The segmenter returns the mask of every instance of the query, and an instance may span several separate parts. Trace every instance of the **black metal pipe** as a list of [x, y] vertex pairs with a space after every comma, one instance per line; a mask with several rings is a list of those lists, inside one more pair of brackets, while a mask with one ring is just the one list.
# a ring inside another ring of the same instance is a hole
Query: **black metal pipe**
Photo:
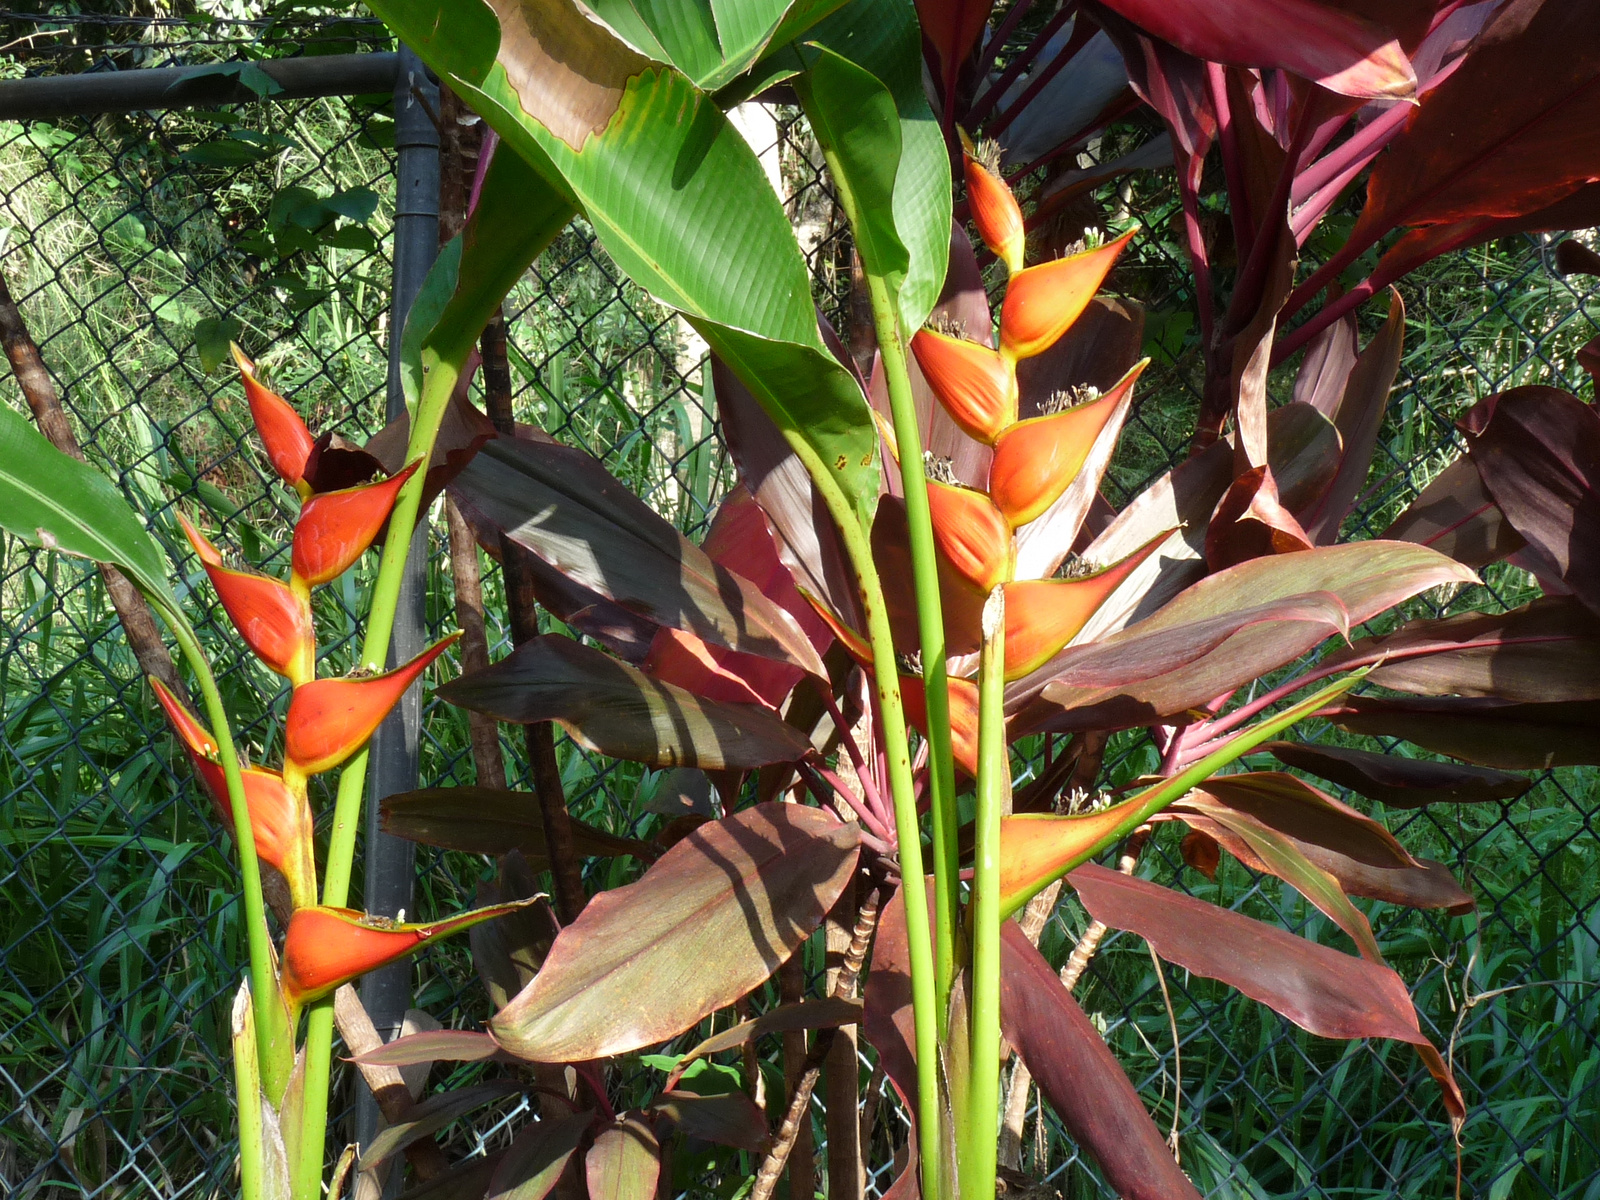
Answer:
[[47, 120], [61, 117], [240, 103], [261, 100], [291, 100], [327, 96], [390, 92], [395, 85], [398, 57], [393, 51], [259, 60], [253, 63], [283, 90], [261, 98], [234, 74], [219, 74], [206, 67], [157, 68], [9, 80], [0, 80], [0, 120]]

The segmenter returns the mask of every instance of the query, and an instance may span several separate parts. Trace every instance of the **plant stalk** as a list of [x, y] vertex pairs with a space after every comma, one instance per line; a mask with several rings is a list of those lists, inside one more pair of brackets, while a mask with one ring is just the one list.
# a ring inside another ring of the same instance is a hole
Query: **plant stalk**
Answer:
[[950, 992], [964, 950], [959, 943], [958, 907], [959, 901], [958, 823], [950, 729], [946, 642], [922, 444], [903, 339], [894, 302], [885, 279], [869, 272], [867, 280], [898, 448], [919, 627], [929, 750], [929, 776], [935, 886], [934, 922], [936, 989], [940, 1024], [946, 1035]]
[[[425, 358], [432, 357], [414, 413], [405, 461], [423, 460], [424, 468], [415, 472], [399, 492], [391, 517], [372, 594], [360, 665], [367, 670], [382, 670], [388, 653], [410, 541], [420, 513], [426, 470], [440, 425], [474, 342], [469, 339], [464, 344], [424, 349]], [[298, 1157], [291, 1165], [291, 1194], [294, 1200], [320, 1200], [334, 1024], [334, 999], [330, 995], [308, 1006], [303, 1104]], [[324, 878], [322, 904], [340, 907], [348, 903], [357, 831], [360, 827], [369, 756], [365, 748], [349, 760], [341, 774]]]
[[1001, 917], [999, 840], [1008, 766], [1004, 719], [1004, 589], [996, 586], [984, 606], [979, 674], [979, 736], [971, 916], [972, 957], [969, 1020], [969, 1079], [965, 1129], [961, 1130], [961, 1194], [965, 1197], [986, 1197], [994, 1194], [998, 1144], [1000, 1016], [1000, 951]]
[[174, 633], [182, 652], [196, 676], [219, 753], [232, 811], [246, 923], [250, 979], [262, 1084], [268, 1099], [276, 1106], [283, 1098], [293, 1066], [293, 1033], [280, 997], [266, 918], [260, 870], [239, 760], [226, 710], [210, 666], [191, 627], [181, 614], [157, 600], [157, 606]]
[[946, 1194], [941, 1182], [940, 1093], [938, 1073], [940, 1023], [937, 1012], [932, 939], [925, 884], [925, 870], [906, 726], [888, 614], [867, 533], [826, 464], [796, 428], [786, 425], [781, 431], [807, 471], [837, 527], [855, 573], [873, 657], [873, 674], [883, 732], [883, 745], [895, 821], [912, 990], [917, 1079], [918, 1131], [923, 1197], [938, 1200]]

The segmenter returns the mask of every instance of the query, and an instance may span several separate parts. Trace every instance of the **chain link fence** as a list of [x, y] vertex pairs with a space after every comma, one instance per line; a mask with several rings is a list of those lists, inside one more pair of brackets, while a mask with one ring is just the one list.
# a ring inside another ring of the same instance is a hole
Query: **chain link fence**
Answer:
[[[226, 534], [229, 550], [268, 570], [284, 569], [292, 512], [253, 441], [225, 344], [240, 341], [313, 426], [360, 440], [382, 426], [389, 337], [395, 116], [388, 93], [0, 123], [0, 267], [58, 383], [87, 457], [109, 473], [188, 572], [176, 584], [221, 667], [225, 695], [254, 754], [268, 758], [286, 697], [275, 677], [241, 657], [175, 526], [179, 508]], [[226, 1009], [244, 953], [227, 844], [176, 750], [92, 569], [6, 540], [0, 564], [0, 1196], [212, 1196], [233, 1190]], [[1426, 1031], [1450, 1050], [1470, 1107], [1462, 1137], [1463, 1196], [1600, 1198], [1600, 885], [1592, 769], [1550, 771], [1526, 797], [1498, 804], [1377, 812], [1412, 851], [1448, 864], [1481, 902], [1468, 918], [1371, 905], [1378, 938], [1413, 991]], [[1242, 996], [1166, 967], [1170, 1019], [1152, 961], [1136, 938], [1111, 936], [1078, 991], [1208, 1197], [1453, 1195], [1457, 1154], [1432, 1085], [1406, 1047], [1315, 1040]], [[734, 473], [700, 389], [701, 344], [684, 324], [626, 281], [579, 222], [562, 234], [507, 301], [517, 417], [587, 450], [691, 536], [702, 532]], [[1453, 418], [1478, 398], [1515, 383], [1549, 382], [1588, 392], [1573, 352], [1596, 331], [1596, 297], [1553, 273], [1548, 243], [1520, 237], [1444, 260], [1402, 286], [1410, 320], [1406, 357], [1358, 524], [1372, 536], [1457, 452]], [[0, 13], [0, 77], [80, 74], [176, 65], [213, 67], [253, 92], [270, 92], [256, 59], [393, 50], [390, 38], [370, 19], [242, 16], [237, 5], [205, 17]], [[1150, 232], [1112, 283], [1147, 306], [1150, 371], [1112, 480], [1129, 493], [1182, 455], [1198, 371], [1183, 259], [1165, 233], [1177, 201], [1158, 176], [1103, 190], [1086, 223], [1131, 210]], [[850, 245], [801, 122], [791, 109], [748, 106], [740, 124], [792, 208], [823, 309], [847, 326]], [[1196, 894], [1324, 940], [1326, 921], [1287, 886], [1226, 864], [1213, 883], [1184, 868], [1173, 835], [1157, 833], [1145, 861]], [[645, 820], [660, 778], [631, 764], [605, 763], [567, 742], [560, 755], [569, 801], [583, 818], [623, 833]], [[416, 1003], [451, 1025], [472, 1025], [488, 1013], [462, 943], [424, 955], [414, 973]], [[1111, 1195], [1047, 1112], [1029, 1114], [1023, 1166], [1054, 1195]], [[434, 704], [423, 719], [422, 778], [441, 783], [475, 783], [464, 714]], [[426, 852], [419, 862], [417, 905], [428, 913], [466, 907], [491, 868], [483, 859]], [[324, 643], [337, 670], [353, 660], [366, 575], [353, 571], [319, 604]], [[1526, 575], [1502, 564], [1486, 572], [1488, 587], [1427, 600], [1436, 609], [1521, 603], [1532, 594]], [[447, 547], [437, 530], [427, 563], [429, 629], [455, 626]], [[1118, 783], [1154, 766], [1151, 749], [1132, 733], [1114, 739], [1107, 778]], [[1059, 963], [1087, 922], [1075, 900], [1064, 901], [1040, 944]], [[870, 1186], [886, 1189], [904, 1123], [878, 1121]], [[485, 567], [493, 654], [509, 647], [496, 572]], [[504, 1119], [454, 1133], [459, 1150], [503, 1138]], [[519, 740], [501, 745], [512, 774], [525, 772]], [[727, 1180], [690, 1193], [733, 1195]], [[21, 403], [8, 376], [0, 396]]]

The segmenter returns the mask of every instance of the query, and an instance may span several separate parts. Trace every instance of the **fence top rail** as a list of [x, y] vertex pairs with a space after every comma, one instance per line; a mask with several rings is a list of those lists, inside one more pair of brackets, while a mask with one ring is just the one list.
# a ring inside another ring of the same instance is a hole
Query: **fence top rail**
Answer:
[[257, 60], [249, 65], [259, 69], [281, 89], [264, 96], [249, 87], [236, 71], [219, 72], [216, 66], [153, 68], [7, 80], [0, 80], [0, 120], [46, 120], [64, 117], [216, 105], [269, 100], [292, 100], [329, 96], [389, 92], [395, 85], [398, 58], [395, 52], [371, 52]]

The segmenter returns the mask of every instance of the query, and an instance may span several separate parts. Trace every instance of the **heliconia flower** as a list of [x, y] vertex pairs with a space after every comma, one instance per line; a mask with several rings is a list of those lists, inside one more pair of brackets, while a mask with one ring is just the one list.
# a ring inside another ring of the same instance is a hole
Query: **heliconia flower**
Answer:
[[968, 436], [992, 444], [1005, 428], [1017, 419], [1018, 387], [1013, 364], [991, 347], [924, 327], [912, 337], [912, 349], [929, 386], [954, 421]]
[[1131, 231], [1100, 247], [1021, 270], [1010, 277], [1001, 312], [1001, 350], [1015, 360], [1040, 354], [1056, 342], [1084, 311], [1135, 230]]
[[1005, 585], [1005, 679], [1016, 680], [1041, 667], [1081, 631], [1108, 596], [1168, 537], [1167, 530], [1127, 557], [1094, 573], [1071, 578], [1015, 581]]
[[254, 364], [235, 343], [229, 346], [240, 372], [255, 425], [270, 463], [284, 481], [300, 490], [303, 496], [309, 489], [304, 481], [306, 465], [315, 441], [301, 417], [286, 400], [261, 384], [256, 377]]
[[[979, 714], [977, 684], [970, 679], [953, 677], [948, 680], [949, 708], [953, 762], [969, 775], [976, 778], [977, 768]], [[900, 678], [902, 701], [908, 723], [926, 736], [927, 726], [926, 695], [923, 678], [903, 673]]]
[[[287, 880], [294, 905], [315, 904], [316, 882], [312, 836], [312, 816], [305, 796], [290, 788], [278, 772], [241, 764], [242, 782], [258, 858], [280, 872]], [[151, 680], [158, 699], [189, 755], [199, 776], [214, 799], [231, 834], [233, 814], [224, 771], [218, 759], [218, 746], [213, 736], [159, 680]]]
[[215, 547], [180, 512], [178, 520], [205, 569], [226, 612], [247, 645], [268, 667], [298, 685], [309, 681], [314, 675], [315, 639], [309, 601], [281, 580], [256, 572], [227, 568]]
[[964, 155], [964, 170], [967, 194], [973, 220], [983, 241], [1006, 265], [1010, 273], [1014, 274], [1024, 269], [1025, 227], [1021, 210], [1009, 185], [998, 172], [997, 156], [986, 155], [981, 147], [976, 153], [969, 151]]
[[420, 465], [420, 459], [389, 478], [377, 482], [312, 496], [305, 504], [293, 535], [292, 564], [295, 575], [311, 586], [329, 582], [349, 568], [371, 544], [389, 517], [400, 489]]
[[362, 677], [317, 679], [294, 690], [285, 722], [285, 761], [304, 775], [318, 774], [340, 764], [364, 745], [408, 687], [442, 652], [462, 636], [459, 632], [446, 637], [404, 665], [390, 672]]
[[341, 985], [369, 971], [408, 956], [428, 942], [533, 904], [542, 896], [475, 909], [438, 922], [405, 924], [342, 907], [318, 906], [297, 909], [289, 920], [281, 962], [281, 988], [292, 1013], [304, 1004], [329, 994]]
[[985, 594], [1010, 577], [1014, 562], [1014, 550], [1011, 531], [1005, 517], [985, 493], [963, 486], [928, 480], [931, 521], [936, 543], [956, 572]]
[[1106, 395], [1058, 412], [1018, 422], [1003, 432], [996, 444], [989, 477], [989, 494], [1015, 529], [1041, 516], [1075, 480], [1101, 432], [1113, 417], [1149, 360], [1138, 362]]
[[1003, 818], [1000, 832], [1000, 904], [1003, 916], [1011, 915], [1044, 886], [1064, 873], [1066, 866], [1118, 829], [1139, 802], [1138, 797], [1099, 811], [1071, 816], [1030, 813]]

